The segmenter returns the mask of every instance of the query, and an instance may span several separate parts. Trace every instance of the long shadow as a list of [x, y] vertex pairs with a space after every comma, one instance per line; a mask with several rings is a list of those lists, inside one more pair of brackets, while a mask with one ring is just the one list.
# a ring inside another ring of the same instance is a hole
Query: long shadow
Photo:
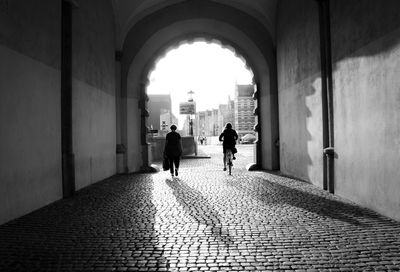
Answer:
[[156, 208], [152, 203], [152, 190], [153, 186], [151, 176], [127, 176], [114, 178], [95, 184], [80, 191], [72, 198], [59, 201], [24, 217], [0, 226], [0, 271], [107, 271], [120, 270], [124, 271], [130, 268], [141, 269], [140, 271], [155, 271], [153, 269], [169, 269], [169, 263], [163, 255], [163, 249], [159, 247], [157, 231], [154, 226], [155, 222]]
[[[400, 223], [380, 215], [370, 210], [354, 205], [320, 195], [304, 191], [300, 188], [295, 188], [260, 178], [254, 189], [254, 185], [248, 186], [240, 182], [229, 182], [228, 186], [232, 186], [253, 198], [257, 199], [261, 204], [272, 208], [267, 210], [273, 213], [272, 218], [278, 218], [278, 222], [269, 223], [270, 228], [276, 226], [282, 231], [282, 222], [287, 222], [284, 235], [271, 236], [270, 241], [255, 242], [255, 246], [261, 250], [269, 250], [271, 244], [280, 244], [286, 242], [293, 254], [301, 256], [303, 260], [307, 260], [302, 265], [309, 268], [309, 259], [318, 258], [328, 266], [339, 263], [359, 271], [366, 271], [366, 267], [357, 267], [366, 259], [373, 260], [367, 270], [384, 268], [380, 262], [390, 263], [395, 267], [399, 267], [397, 263], [391, 263], [395, 258], [398, 252]], [[305, 211], [300, 211], [296, 214], [287, 214], [288, 209], [279, 204], [294, 206]], [[306, 228], [313, 231], [303, 233], [297, 230], [297, 224], [305, 224], [298, 229]], [[333, 248], [344, 250], [341, 256], [329, 251]], [[334, 243], [326, 243], [327, 235], [331, 241], [337, 241]], [[308, 248], [313, 248], [313, 253], [308, 252]], [[324, 260], [328, 255], [329, 261]], [[306, 213], [315, 213], [315, 216]], [[328, 268], [322, 268], [323, 272]], [[291, 216], [295, 216], [294, 220]]]
[[[256, 192], [251, 194], [252, 197], [256, 197], [258, 200], [266, 205], [271, 204], [285, 204], [299, 208], [318, 215], [322, 217], [330, 218], [348, 223], [357, 226], [368, 226], [364, 219], [375, 222], [383, 222], [393, 224], [399, 227], [400, 225], [371, 211], [371, 210], [347, 203], [321, 196], [295, 188], [286, 186], [266, 179], [260, 179]], [[250, 190], [246, 186], [240, 183], [232, 183], [231, 185], [244, 192]]]
[[173, 190], [173, 194], [178, 202], [182, 207], [186, 213], [188, 215], [200, 224], [205, 225], [210, 228], [212, 235], [213, 236], [226, 245], [232, 244], [233, 240], [226, 229], [223, 229], [219, 214], [203, 195], [199, 191], [194, 189], [189, 186], [184, 182], [179, 179], [166, 179], [166, 184]]
[[[318, 3], [314, 1], [292, 1], [289, 8], [283, 3], [278, 4], [277, 27], [279, 33], [277, 37], [279, 46], [277, 51], [280, 115], [280, 142], [281, 170], [288, 174], [314, 183], [320, 180], [322, 185], [323, 158], [322, 151], [322, 138], [321, 130], [324, 125], [321, 119], [321, 106], [323, 102], [319, 100], [321, 88], [320, 37], [319, 28]], [[341, 1], [331, 1], [330, 10], [330, 15], [332, 58], [332, 68], [335, 79], [338, 83], [334, 90], [336, 103], [333, 114], [337, 131], [332, 135], [338, 135], [335, 144], [343, 150], [341, 154], [334, 154], [338, 156], [347, 155], [349, 160], [353, 159], [357, 167], [357, 157], [360, 153], [346, 151], [346, 146], [350, 147], [350, 151], [361, 142], [358, 137], [364, 137], [364, 143], [369, 141], [368, 135], [361, 135], [363, 120], [368, 117], [358, 112], [368, 112], [367, 106], [373, 103], [373, 95], [365, 97], [366, 102], [358, 103], [358, 98], [365, 95], [364, 87], [356, 82], [366, 83], [371, 92], [375, 92], [376, 86], [384, 86], [386, 81], [392, 82], [394, 78], [387, 78], [379, 73], [366, 82], [362, 82], [364, 75], [370, 72], [364, 61], [371, 57], [375, 57], [374, 64], [389, 64], [389, 60], [383, 60], [394, 53], [400, 42], [400, 32], [399, 1], [389, 0], [383, 4], [377, 1], [361, 0], [346, 4]], [[384, 122], [375, 130], [385, 129], [384, 124], [388, 123], [392, 131], [398, 126], [393, 118], [393, 124], [390, 126], [390, 121]], [[390, 117], [381, 109], [375, 113]], [[389, 148], [395, 141], [387, 140]], [[386, 96], [382, 95], [382, 100], [392, 96]], [[354, 73], [355, 78], [347, 77]], [[349, 89], [341, 90], [344, 86]], [[353, 96], [347, 95], [351, 91]], [[337, 180], [337, 185], [342, 181]], [[360, 12], [361, 6], [364, 12]]]

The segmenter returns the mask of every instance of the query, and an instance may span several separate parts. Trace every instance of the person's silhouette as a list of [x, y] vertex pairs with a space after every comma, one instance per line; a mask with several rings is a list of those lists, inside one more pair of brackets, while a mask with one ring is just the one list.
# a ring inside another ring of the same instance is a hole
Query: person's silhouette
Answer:
[[232, 128], [232, 124], [231, 123], [227, 123], [224, 130], [220, 135], [218, 140], [223, 142], [223, 162], [224, 166], [223, 170], [226, 171], [226, 158], [225, 153], [226, 155], [226, 150], [229, 149], [232, 151], [234, 161], [236, 159], [234, 155], [237, 152], [235, 147], [238, 136], [237, 132]]
[[180, 134], [176, 132], [177, 128], [175, 124], [170, 126], [171, 131], [166, 136], [166, 141], [164, 151], [164, 156], [168, 158], [171, 176], [174, 177], [174, 164], [175, 166], [175, 176], [178, 176], [178, 173], [180, 161], [180, 157], [182, 154], [182, 147], [181, 138]]

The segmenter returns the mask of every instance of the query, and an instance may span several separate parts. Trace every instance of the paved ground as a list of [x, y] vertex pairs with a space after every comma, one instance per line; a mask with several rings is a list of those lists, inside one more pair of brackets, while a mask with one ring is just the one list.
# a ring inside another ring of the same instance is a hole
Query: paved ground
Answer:
[[238, 158], [235, 162], [233, 176], [228, 176], [222, 169], [220, 150], [207, 146], [204, 151], [213, 155], [211, 159], [183, 160], [179, 178], [172, 180], [167, 172], [152, 174], [140, 174], [116, 177], [106, 180], [80, 191], [71, 199], [63, 200], [0, 227], [0, 271], [256, 271], [400, 271], [400, 223], [386, 219], [368, 210], [360, 208], [305, 183], [263, 172], [246, 172], [244, 167], [252, 157], [248, 146], [240, 146]]

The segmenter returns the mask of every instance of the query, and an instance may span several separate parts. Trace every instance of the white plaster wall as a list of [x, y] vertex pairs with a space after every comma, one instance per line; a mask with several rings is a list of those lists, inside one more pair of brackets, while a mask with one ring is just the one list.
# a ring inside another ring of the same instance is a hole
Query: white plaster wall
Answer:
[[[381, 2], [366, 0], [345, 2], [335, 1], [331, 2], [331, 28], [332, 40], [334, 112], [335, 148], [336, 153], [335, 162], [335, 193], [389, 217], [400, 220], [400, 176], [399, 172], [400, 156], [400, 19], [398, 15], [400, 11], [399, 0], [389, 0]], [[359, 14], [354, 17], [354, 11]]]
[[282, 0], [279, 4], [277, 36], [277, 54], [279, 102], [280, 158], [280, 168], [283, 173], [312, 183], [323, 188], [323, 148], [321, 81], [319, 47], [318, 10], [317, 2], [312, 0], [300, 0], [296, 1]]
[[116, 126], [116, 77], [114, 17], [110, 1], [106, 0], [87, 1], [83, 0], [77, 0], [78, 8], [73, 10], [72, 23], [72, 72], [73, 82], [72, 86], [73, 100], [72, 110], [73, 114], [73, 150], [75, 157], [75, 186], [77, 190], [116, 174], [116, 145], [117, 141]]
[[73, 139], [75, 159], [75, 175], [76, 189], [79, 189], [108, 177], [116, 173], [116, 111], [115, 96], [98, 89], [84, 82], [75, 79], [73, 82]]
[[[335, 148], [337, 155], [335, 162], [335, 192], [338, 194], [395, 219], [400, 220], [400, 182], [399, 178], [400, 152], [400, 42], [400, 30], [397, 30], [368, 45], [335, 64], [334, 81], [335, 142]], [[381, 47], [392, 43], [392, 47], [387, 50], [379, 52]]]
[[60, 75], [59, 71], [40, 62], [10, 49], [0, 45], [0, 149], [0, 224], [12, 219], [23, 215], [52, 202], [62, 197], [61, 147], [61, 134]]
[[304, 180], [309, 181], [322, 188], [323, 186], [323, 155], [322, 128], [321, 83], [319, 75], [314, 75], [306, 79], [285, 89], [280, 89], [279, 96], [280, 106], [279, 104], [280, 127], [280, 141], [281, 171], [286, 174]]

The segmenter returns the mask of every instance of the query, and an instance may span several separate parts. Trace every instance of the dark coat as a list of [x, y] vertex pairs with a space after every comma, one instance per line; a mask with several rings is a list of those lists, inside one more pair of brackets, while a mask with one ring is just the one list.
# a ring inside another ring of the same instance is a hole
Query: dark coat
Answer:
[[182, 151], [181, 138], [180, 134], [174, 131], [170, 132], [166, 135], [166, 143], [164, 153], [167, 157], [172, 158], [178, 157], [182, 155]]
[[225, 129], [221, 134], [219, 137], [219, 141], [222, 141], [223, 139], [223, 145], [224, 149], [229, 149], [234, 148], [236, 144], [236, 140], [238, 139], [238, 135], [236, 131], [233, 129]]

